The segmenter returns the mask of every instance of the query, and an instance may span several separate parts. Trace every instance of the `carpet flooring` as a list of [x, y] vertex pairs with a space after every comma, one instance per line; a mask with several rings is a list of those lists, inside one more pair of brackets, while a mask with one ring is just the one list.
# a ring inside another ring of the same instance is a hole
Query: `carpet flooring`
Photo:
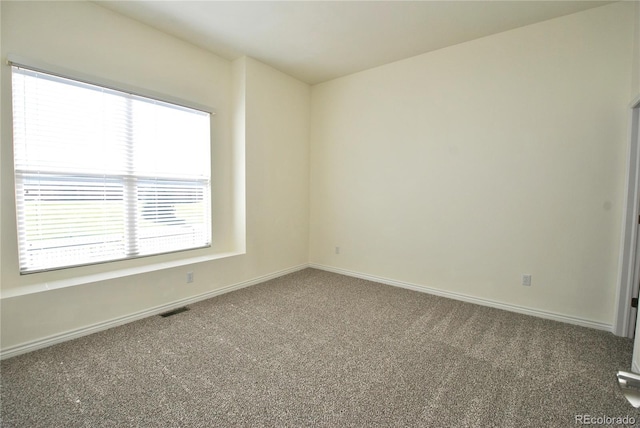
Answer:
[[633, 417], [640, 423], [640, 413], [629, 405], [615, 386], [615, 371], [631, 367], [632, 341], [609, 333], [470, 304], [312, 269], [308, 269], [191, 305], [189, 311], [164, 318], [158, 315], [1, 362], [1, 422], [3, 427], [131, 427], [323, 426], [494, 427], [576, 427], [576, 417]]

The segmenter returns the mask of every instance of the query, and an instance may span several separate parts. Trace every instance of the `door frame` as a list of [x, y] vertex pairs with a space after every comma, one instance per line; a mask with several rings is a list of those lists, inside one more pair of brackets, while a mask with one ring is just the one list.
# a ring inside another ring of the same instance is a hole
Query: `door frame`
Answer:
[[638, 238], [638, 233], [640, 194], [640, 95], [630, 104], [630, 113], [629, 142], [627, 160], [627, 175], [626, 190], [624, 200], [624, 207], [619, 265], [618, 285], [614, 318], [613, 333], [619, 336], [628, 337], [633, 337], [636, 310], [631, 308], [631, 300], [638, 291], [636, 267], [639, 255], [637, 250]]

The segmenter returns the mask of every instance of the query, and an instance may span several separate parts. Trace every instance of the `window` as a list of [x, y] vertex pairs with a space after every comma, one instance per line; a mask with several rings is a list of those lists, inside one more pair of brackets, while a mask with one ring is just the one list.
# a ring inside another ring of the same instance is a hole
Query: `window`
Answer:
[[210, 143], [210, 113], [158, 100], [74, 80], [13, 64], [12, 70], [13, 123], [17, 226], [20, 272], [27, 273], [206, 247], [211, 246]]

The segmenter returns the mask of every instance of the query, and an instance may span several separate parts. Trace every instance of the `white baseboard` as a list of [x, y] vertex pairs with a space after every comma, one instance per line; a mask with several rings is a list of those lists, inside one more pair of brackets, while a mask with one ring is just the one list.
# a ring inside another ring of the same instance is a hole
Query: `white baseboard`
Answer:
[[416, 284], [352, 271], [313, 263], [309, 263], [309, 267], [353, 277], [430, 294], [485, 306], [537, 317], [566, 323], [605, 331], [612, 332], [613, 325], [594, 321], [536, 309], [471, 296], [461, 293], [452, 292]]
[[88, 326], [17, 345], [9, 347], [0, 351], [0, 360], [2, 360], [71, 340], [141, 319], [159, 314], [200, 301], [243, 288], [258, 284], [291, 273], [307, 268], [308, 264], [304, 264], [227, 286], [198, 295], [171, 302], [164, 305], [158, 306], [128, 315]]
[[[17, 345], [0, 350], [0, 360], [9, 358], [108, 329], [144, 318], [162, 313], [203, 300], [280, 277], [309, 267], [384, 284], [426, 293], [480, 305], [533, 316], [605, 331], [612, 332], [612, 325], [550, 312], [475, 297], [459, 293], [451, 292], [411, 283], [323, 265], [312, 263], [297, 266], [234, 284], [194, 296], [138, 312], [85, 327]], [[640, 369], [634, 364], [633, 371], [640, 374]]]

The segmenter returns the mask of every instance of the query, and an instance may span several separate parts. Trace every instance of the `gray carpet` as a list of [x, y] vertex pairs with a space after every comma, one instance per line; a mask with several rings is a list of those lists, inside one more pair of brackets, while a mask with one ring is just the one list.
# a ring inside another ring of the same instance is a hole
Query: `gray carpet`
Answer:
[[131, 427], [302, 426], [575, 427], [575, 415], [619, 417], [630, 415], [640, 422], [640, 414], [627, 403], [615, 386], [615, 371], [630, 368], [632, 341], [603, 332], [469, 304], [312, 269], [308, 269], [192, 305], [190, 311], [165, 318], [156, 316], [1, 362], [1, 414], [3, 427]]

